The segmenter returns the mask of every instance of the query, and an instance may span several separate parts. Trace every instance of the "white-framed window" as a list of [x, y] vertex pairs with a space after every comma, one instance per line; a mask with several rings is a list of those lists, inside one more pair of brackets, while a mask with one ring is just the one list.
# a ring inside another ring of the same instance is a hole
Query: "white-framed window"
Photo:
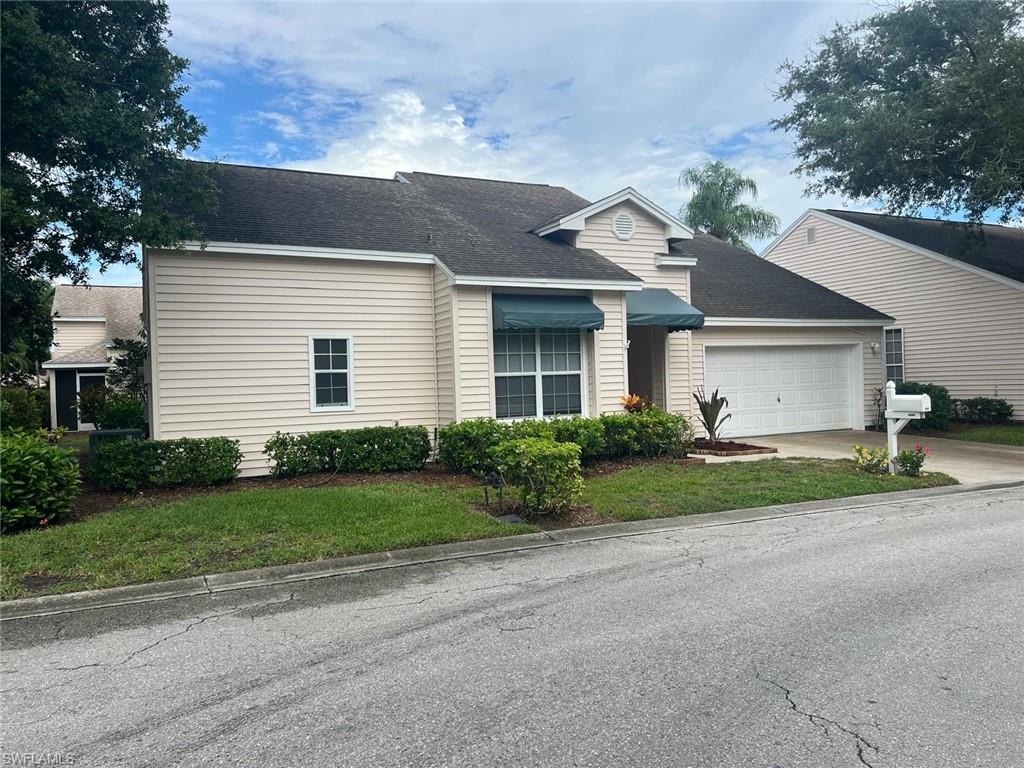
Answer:
[[352, 375], [353, 365], [353, 340], [351, 336], [325, 335], [309, 336], [310, 411], [344, 411], [353, 410], [355, 405]]
[[584, 356], [584, 331], [551, 329], [494, 330], [495, 412], [497, 419], [507, 419], [584, 414], [585, 405]]
[[903, 329], [899, 327], [884, 328], [885, 381], [893, 381], [897, 384], [904, 382], [904, 356]]
[[809, 245], [816, 242], [816, 227], [807, 227], [806, 234], [806, 241]]

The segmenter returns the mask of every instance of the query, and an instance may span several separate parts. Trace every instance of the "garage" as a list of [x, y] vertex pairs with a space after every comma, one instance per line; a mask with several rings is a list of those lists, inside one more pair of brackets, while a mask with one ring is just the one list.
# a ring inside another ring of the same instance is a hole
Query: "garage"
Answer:
[[732, 418], [723, 428], [723, 436], [741, 437], [796, 432], [847, 429], [854, 427], [853, 400], [855, 370], [850, 345], [764, 346], [715, 346], [705, 345], [705, 386], [709, 393], [718, 388], [723, 396], [727, 397]]

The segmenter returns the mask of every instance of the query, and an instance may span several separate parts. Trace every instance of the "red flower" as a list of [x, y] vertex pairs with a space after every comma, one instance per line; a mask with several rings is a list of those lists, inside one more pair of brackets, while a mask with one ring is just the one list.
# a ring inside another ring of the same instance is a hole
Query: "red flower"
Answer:
[[48, 525], [48, 518], [43, 518], [41, 519], [40, 519], [38, 524], [41, 526], [44, 526]]

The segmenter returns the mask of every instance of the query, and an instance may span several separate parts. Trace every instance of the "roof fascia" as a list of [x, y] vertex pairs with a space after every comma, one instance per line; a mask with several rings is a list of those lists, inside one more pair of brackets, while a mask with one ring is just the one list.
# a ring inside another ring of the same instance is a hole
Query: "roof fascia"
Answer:
[[706, 317], [705, 322], [705, 327], [796, 327], [823, 326], [873, 326], [882, 327], [892, 322], [892, 318], [862, 319], [767, 318], [745, 317]]

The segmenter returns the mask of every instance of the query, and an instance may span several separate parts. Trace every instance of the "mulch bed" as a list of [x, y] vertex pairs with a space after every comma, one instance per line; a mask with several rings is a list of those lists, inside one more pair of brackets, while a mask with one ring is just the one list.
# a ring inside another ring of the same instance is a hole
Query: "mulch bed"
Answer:
[[777, 449], [732, 441], [720, 441], [712, 442], [704, 438], [696, 439], [692, 453], [700, 455], [729, 456], [738, 456], [768, 454], [777, 453]]

